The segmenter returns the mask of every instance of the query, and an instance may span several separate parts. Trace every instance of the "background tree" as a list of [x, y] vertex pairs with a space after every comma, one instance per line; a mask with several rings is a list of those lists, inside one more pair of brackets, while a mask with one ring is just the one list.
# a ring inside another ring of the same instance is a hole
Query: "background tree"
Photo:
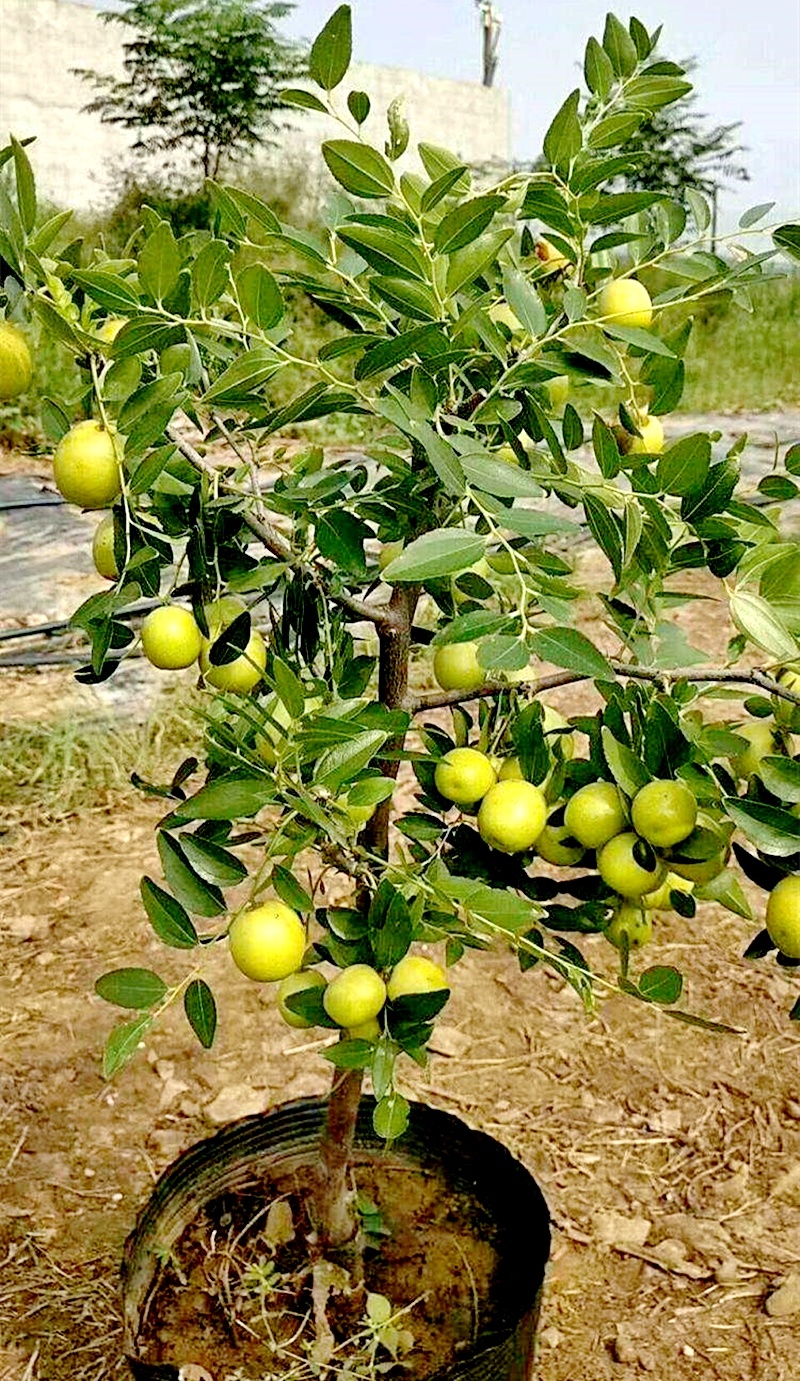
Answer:
[[143, 132], [133, 147], [140, 152], [185, 152], [205, 177], [216, 177], [224, 161], [240, 158], [260, 144], [276, 142], [268, 137], [278, 129], [279, 89], [288, 79], [297, 77], [303, 70], [302, 49], [279, 35], [276, 24], [293, 10], [293, 4], [239, 0], [124, 0], [124, 9], [103, 14], [104, 21], [125, 26], [132, 35], [123, 45], [125, 76], [121, 79], [84, 69], [76, 69], [99, 93], [86, 109], [101, 116], [103, 122]]

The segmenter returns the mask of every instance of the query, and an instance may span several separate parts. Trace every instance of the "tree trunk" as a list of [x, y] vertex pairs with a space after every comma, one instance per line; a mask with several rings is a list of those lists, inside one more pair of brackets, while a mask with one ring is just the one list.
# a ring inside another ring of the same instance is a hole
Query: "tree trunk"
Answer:
[[[326, 1123], [321, 1144], [313, 1217], [323, 1250], [341, 1247], [354, 1236], [356, 1228], [348, 1193], [347, 1172], [352, 1150], [363, 1079], [362, 1070], [345, 1071], [335, 1070], [328, 1103]], [[380, 647], [379, 670], [379, 701], [389, 709], [402, 708], [407, 694], [409, 658], [412, 622], [419, 596], [418, 587], [398, 586], [393, 589], [387, 623], [378, 628]], [[391, 800], [379, 805], [364, 829], [361, 839], [370, 852], [388, 856]], [[384, 776], [396, 777], [399, 765], [397, 759], [382, 759], [377, 765]], [[369, 892], [364, 888], [358, 896], [358, 906], [369, 907]], [[402, 747], [402, 736], [390, 743], [393, 752]]]

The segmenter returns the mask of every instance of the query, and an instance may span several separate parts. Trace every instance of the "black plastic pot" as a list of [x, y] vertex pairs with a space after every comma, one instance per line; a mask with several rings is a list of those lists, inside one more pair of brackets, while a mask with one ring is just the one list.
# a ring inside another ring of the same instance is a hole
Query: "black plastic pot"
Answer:
[[[444, 1112], [419, 1104], [412, 1105], [409, 1129], [392, 1147], [392, 1156], [424, 1174], [435, 1174], [449, 1190], [473, 1194], [498, 1228], [501, 1264], [498, 1272], [495, 1325], [491, 1334], [480, 1334], [469, 1354], [436, 1374], [430, 1381], [532, 1381], [536, 1330], [541, 1290], [550, 1246], [549, 1216], [542, 1194], [524, 1166], [500, 1143]], [[187, 1150], [163, 1173], [125, 1246], [122, 1271], [125, 1349], [138, 1381], [155, 1381], [166, 1374], [164, 1368], [138, 1361], [137, 1337], [165, 1254], [204, 1206], [221, 1194], [243, 1188], [255, 1172], [282, 1175], [316, 1163], [325, 1110], [323, 1100], [305, 1099], [283, 1104], [267, 1114], [240, 1120]], [[385, 1145], [372, 1130], [373, 1099], [364, 1098], [360, 1109], [353, 1163], [385, 1153]]]

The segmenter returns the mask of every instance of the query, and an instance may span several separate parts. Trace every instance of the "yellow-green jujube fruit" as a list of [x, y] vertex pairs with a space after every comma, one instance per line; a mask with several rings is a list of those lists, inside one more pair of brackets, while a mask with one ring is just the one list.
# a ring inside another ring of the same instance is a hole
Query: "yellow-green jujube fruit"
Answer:
[[95, 331], [95, 335], [105, 344], [112, 344], [123, 326], [127, 324], [127, 319], [120, 317], [108, 317]]
[[434, 654], [433, 671], [439, 686], [445, 691], [458, 690], [467, 692], [476, 690], [483, 686], [488, 674], [479, 664], [477, 646], [474, 642], [448, 643], [437, 648]]
[[369, 965], [361, 963], [349, 966], [340, 972], [327, 986], [322, 1002], [328, 1015], [339, 1027], [352, 1029], [376, 1018], [386, 1002], [386, 986], [380, 974]]
[[547, 239], [543, 237], [537, 241], [535, 248], [536, 255], [542, 265], [546, 267], [549, 272], [554, 272], [569, 267], [570, 261], [558, 248]]
[[740, 726], [735, 727], [733, 731], [748, 742], [748, 747], [740, 754], [731, 759], [731, 766], [739, 777], [749, 777], [757, 773], [764, 757], [781, 752], [781, 740], [776, 734], [773, 726], [769, 719], [755, 719]]
[[376, 1016], [366, 1021], [347, 1028], [347, 1038], [354, 1039], [364, 1040], [374, 1043], [379, 1040], [382, 1034], [382, 1028]]
[[299, 993], [326, 986], [326, 979], [317, 970], [310, 969], [292, 972], [280, 982], [277, 992], [278, 1009], [283, 1020], [290, 1026], [297, 1029], [306, 1029], [316, 1024], [300, 1013], [292, 1011], [286, 1004], [286, 999]]
[[644, 284], [633, 278], [617, 278], [606, 284], [600, 292], [598, 300], [598, 312], [601, 317], [610, 321], [612, 325], [634, 328], [646, 328], [651, 325], [653, 316], [652, 301], [649, 293]]
[[59, 441], [53, 460], [54, 481], [64, 500], [86, 509], [108, 508], [119, 497], [121, 490], [121, 473], [114, 437], [95, 419], [88, 419], [74, 425]]
[[663, 426], [657, 416], [648, 416], [636, 418], [640, 436], [632, 433], [622, 426], [612, 428], [622, 454], [645, 454], [654, 455], [659, 454], [664, 450], [665, 436]]
[[652, 917], [638, 905], [622, 902], [615, 911], [609, 924], [603, 932], [606, 939], [617, 948], [622, 948], [623, 934], [627, 936], [629, 949], [639, 949], [652, 938]]
[[574, 754], [574, 740], [571, 732], [556, 733], [557, 730], [569, 730], [570, 726], [565, 717], [556, 709], [549, 705], [544, 705], [542, 724], [548, 746], [552, 751], [558, 742], [562, 758], [566, 760], [571, 760]]
[[489, 309], [488, 316], [494, 324], [503, 324], [512, 334], [524, 332], [522, 325], [508, 303], [503, 301], [493, 304]]
[[[772, 703], [775, 720], [779, 724], [787, 728], [800, 728], [800, 706], [791, 702], [775, 696]], [[800, 668], [796, 665], [787, 665], [779, 670], [776, 676], [778, 683], [787, 690], [796, 694], [800, 695]]]
[[635, 831], [655, 848], [663, 849], [673, 847], [688, 837], [696, 826], [698, 810], [696, 799], [686, 783], [669, 779], [660, 779], [649, 782], [641, 788], [633, 799], [631, 807], [631, 819]]
[[527, 781], [505, 780], [490, 788], [482, 800], [477, 819], [479, 834], [489, 846], [504, 853], [513, 854], [526, 851], [534, 845], [546, 823], [547, 809], [544, 796], [540, 789]]
[[147, 615], [141, 630], [142, 649], [148, 661], [158, 669], [169, 670], [185, 669], [196, 661], [200, 653], [202, 641], [202, 635], [191, 611], [176, 605], [169, 604], [160, 606]]
[[402, 996], [433, 992], [448, 989], [450, 985], [445, 970], [437, 963], [426, 956], [406, 954], [394, 967], [387, 983], [387, 996], [393, 1001]]
[[552, 824], [548, 820], [536, 841], [536, 852], [544, 861], [556, 866], [570, 867], [575, 866], [583, 859], [585, 847], [572, 836], [566, 823]]
[[114, 550], [115, 527], [113, 513], [108, 513], [101, 520], [95, 530], [92, 545], [92, 555], [95, 568], [100, 576], [107, 580], [116, 581], [119, 577]]
[[625, 829], [626, 815], [622, 796], [614, 783], [603, 781], [589, 783], [578, 790], [568, 801], [565, 811], [564, 820], [572, 836], [587, 849], [600, 849], [611, 839]]
[[543, 386], [548, 396], [551, 408], [557, 410], [564, 407], [568, 401], [570, 390], [570, 379], [568, 375], [556, 375], [544, 381]]
[[378, 566], [381, 571], [385, 570], [389, 564], [401, 555], [405, 545], [403, 539], [398, 539], [381, 544], [377, 556]]
[[266, 666], [267, 650], [263, 635], [256, 629], [252, 629], [247, 646], [241, 654], [232, 661], [219, 665], [212, 664], [210, 657], [211, 646], [225, 629], [245, 610], [246, 606], [234, 596], [224, 596], [205, 609], [210, 638], [203, 638], [200, 656], [200, 667], [205, 683], [221, 691], [248, 694], [261, 682]]
[[769, 895], [766, 911], [766, 927], [770, 937], [782, 954], [793, 959], [800, 959], [800, 875], [792, 874], [781, 879]]
[[238, 969], [247, 977], [259, 982], [279, 982], [300, 969], [306, 949], [306, 930], [298, 914], [279, 900], [271, 900], [238, 915], [231, 924], [228, 935], [231, 956]]
[[509, 757], [503, 759], [497, 775], [499, 781], [514, 780], [524, 780], [524, 775], [521, 766], [520, 761], [518, 757]]
[[666, 870], [662, 861], [649, 850], [652, 866], [644, 866], [637, 859], [634, 851], [640, 840], [639, 836], [630, 830], [614, 835], [602, 848], [597, 856], [597, 865], [600, 875], [607, 885], [622, 896], [628, 898], [637, 898], [656, 889], [663, 880]]
[[730, 831], [726, 830], [712, 817], [699, 811], [696, 827], [686, 839], [669, 851], [668, 864], [670, 872], [697, 884], [708, 882], [717, 876], [725, 866], [730, 850]]
[[450, 750], [437, 763], [434, 776], [437, 792], [447, 800], [463, 807], [473, 806], [484, 797], [497, 780], [494, 768], [488, 756], [473, 748], [463, 747]]
[[654, 891], [644, 894], [641, 898], [641, 904], [648, 909], [657, 910], [672, 910], [671, 894], [674, 891], [689, 894], [693, 891], [694, 882], [679, 875], [669, 871], [661, 884]]
[[7, 321], [1, 321], [0, 326], [0, 400], [9, 400], [26, 392], [32, 380], [33, 366], [31, 354], [25, 337], [19, 328]]

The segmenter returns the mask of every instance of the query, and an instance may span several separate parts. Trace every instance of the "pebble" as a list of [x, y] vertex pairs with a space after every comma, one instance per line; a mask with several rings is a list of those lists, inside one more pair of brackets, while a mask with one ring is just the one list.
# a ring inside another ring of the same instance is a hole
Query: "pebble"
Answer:
[[646, 1242], [652, 1227], [652, 1222], [644, 1217], [630, 1216], [611, 1210], [603, 1210], [594, 1215], [594, 1233], [598, 1240], [609, 1245], [642, 1248]]
[[0, 928], [8, 934], [11, 939], [21, 942], [41, 939], [49, 934], [51, 927], [51, 921], [47, 916], [41, 915], [24, 914], [17, 916], [4, 916], [0, 922]]
[[434, 1033], [428, 1048], [434, 1053], [447, 1057], [459, 1057], [465, 1054], [471, 1042], [469, 1037], [454, 1026], [442, 1025], [434, 1029]]
[[776, 1318], [785, 1318], [800, 1314], [800, 1271], [792, 1271], [784, 1277], [782, 1283], [766, 1300], [765, 1307], [768, 1316]]
[[559, 1329], [553, 1325], [542, 1330], [540, 1340], [543, 1345], [552, 1349], [556, 1349], [562, 1342], [563, 1336]]
[[222, 1125], [237, 1119], [265, 1112], [270, 1103], [270, 1095], [266, 1091], [253, 1089], [250, 1085], [242, 1083], [225, 1086], [211, 1102], [207, 1103], [203, 1109], [206, 1119], [214, 1125]]

